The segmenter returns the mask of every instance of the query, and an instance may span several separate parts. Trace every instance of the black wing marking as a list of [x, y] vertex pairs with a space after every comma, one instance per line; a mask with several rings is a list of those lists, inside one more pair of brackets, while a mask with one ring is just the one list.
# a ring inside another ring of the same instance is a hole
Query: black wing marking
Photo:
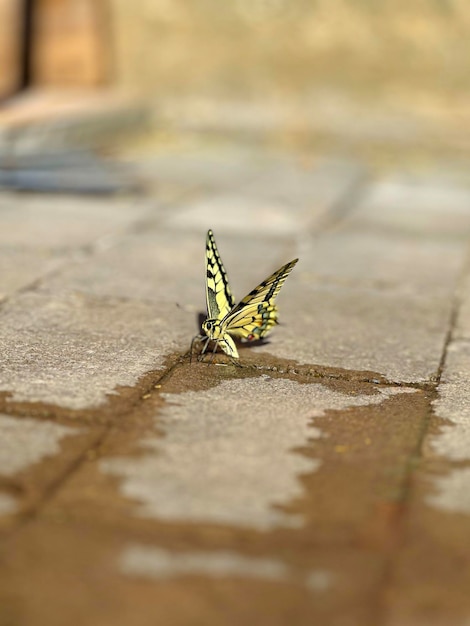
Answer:
[[208, 318], [221, 320], [229, 313], [234, 306], [235, 302], [229, 285], [228, 278], [219, 253], [212, 230], [208, 230], [206, 241], [206, 299]]

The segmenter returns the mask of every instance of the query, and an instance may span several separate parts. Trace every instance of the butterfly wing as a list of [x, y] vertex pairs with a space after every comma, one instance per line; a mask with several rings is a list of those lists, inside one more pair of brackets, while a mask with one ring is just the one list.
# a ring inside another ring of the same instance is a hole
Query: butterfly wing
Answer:
[[237, 336], [249, 341], [260, 339], [268, 334], [271, 329], [277, 322], [278, 310], [275, 301], [279, 292], [287, 277], [299, 259], [295, 259], [283, 266], [261, 283], [246, 296], [227, 314], [223, 321], [225, 332], [233, 336]]
[[213, 232], [210, 229], [207, 234], [206, 243], [206, 298], [208, 318], [220, 320], [227, 316], [234, 306], [235, 302], [228, 282], [228, 278], [218, 251]]

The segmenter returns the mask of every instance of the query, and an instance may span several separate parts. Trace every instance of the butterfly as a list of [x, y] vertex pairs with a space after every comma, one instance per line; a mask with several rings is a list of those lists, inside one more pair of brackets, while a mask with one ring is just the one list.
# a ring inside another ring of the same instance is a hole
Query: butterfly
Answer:
[[213, 232], [209, 229], [206, 240], [206, 293], [207, 317], [202, 326], [203, 335], [196, 336], [191, 345], [191, 356], [193, 344], [196, 339], [205, 340], [205, 344], [199, 358], [202, 358], [210, 342], [215, 342], [213, 354], [219, 346], [231, 359], [239, 359], [239, 353], [232, 337], [237, 337], [248, 342], [261, 339], [269, 333], [273, 326], [277, 324], [278, 311], [275, 300], [284, 282], [299, 259], [295, 259], [284, 265], [256, 287], [236, 305], [229, 285], [228, 278], [219, 253]]

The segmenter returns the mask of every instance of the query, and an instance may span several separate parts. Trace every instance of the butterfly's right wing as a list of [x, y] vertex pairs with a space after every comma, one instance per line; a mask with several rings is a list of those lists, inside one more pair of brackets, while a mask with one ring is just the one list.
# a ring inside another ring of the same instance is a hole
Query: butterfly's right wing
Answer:
[[254, 289], [233, 308], [223, 322], [227, 333], [249, 341], [264, 338], [277, 322], [278, 311], [275, 301], [282, 286], [299, 259], [295, 259], [280, 268]]
[[227, 316], [234, 306], [235, 302], [228, 282], [228, 278], [218, 251], [213, 233], [210, 229], [207, 234], [206, 243], [206, 298], [208, 317], [210, 319], [220, 320]]

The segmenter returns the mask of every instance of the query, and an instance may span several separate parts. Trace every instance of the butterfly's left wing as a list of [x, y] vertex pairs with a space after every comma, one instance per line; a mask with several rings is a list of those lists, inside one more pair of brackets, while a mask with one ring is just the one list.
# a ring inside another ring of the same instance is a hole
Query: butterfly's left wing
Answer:
[[277, 296], [286, 279], [299, 259], [295, 259], [280, 268], [242, 299], [223, 321], [226, 332], [233, 336], [237, 336], [249, 341], [264, 337], [277, 322], [277, 309], [275, 302]]
[[206, 243], [206, 298], [208, 318], [220, 320], [227, 316], [234, 306], [235, 302], [228, 282], [228, 278], [218, 251], [213, 232], [210, 229], [207, 234]]

